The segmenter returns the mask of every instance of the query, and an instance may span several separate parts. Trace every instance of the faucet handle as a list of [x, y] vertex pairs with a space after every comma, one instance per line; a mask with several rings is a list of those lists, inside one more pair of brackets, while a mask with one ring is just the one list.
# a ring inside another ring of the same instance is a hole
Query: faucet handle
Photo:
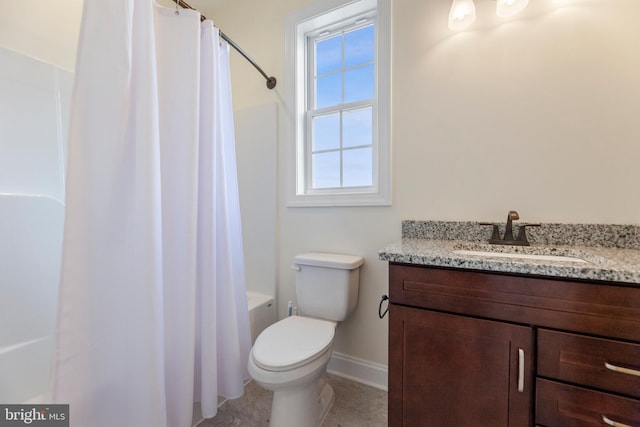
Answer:
[[492, 241], [499, 241], [500, 239], [498, 225], [494, 223], [480, 222], [479, 225], [487, 226], [491, 226], [493, 227], [492, 231], [492, 235], [490, 239], [490, 243]]
[[516, 239], [517, 241], [522, 242], [522, 244], [526, 246], [530, 245], [530, 244], [527, 239], [526, 232], [526, 227], [538, 227], [542, 225], [539, 223], [522, 223], [520, 224], [519, 225], [519, 230], [518, 235]]

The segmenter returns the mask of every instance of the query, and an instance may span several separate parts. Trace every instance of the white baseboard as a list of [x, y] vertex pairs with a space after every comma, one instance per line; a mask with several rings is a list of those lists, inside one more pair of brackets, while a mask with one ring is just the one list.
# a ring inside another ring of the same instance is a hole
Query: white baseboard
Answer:
[[346, 378], [384, 391], [388, 391], [388, 366], [372, 362], [362, 359], [339, 353], [334, 352], [328, 364], [327, 371], [331, 374]]

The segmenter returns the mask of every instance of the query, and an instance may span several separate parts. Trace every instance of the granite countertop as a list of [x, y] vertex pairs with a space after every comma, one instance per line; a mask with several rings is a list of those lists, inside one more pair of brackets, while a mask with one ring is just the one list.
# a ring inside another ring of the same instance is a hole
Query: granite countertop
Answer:
[[[379, 259], [385, 261], [430, 266], [436, 266], [552, 277], [604, 281], [632, 284], [640, 286], [640, 226], [595, 224], [546, 224], [527, 231], [532, 246], [491, 245], [486, 243], [492, 230], [473, 222], [415, 221], [403, 221], [402, 239], [379, 251]], [[486, 256], [469, 254], [464, 251], [498, 252], [511, 258], [490, 254]], [[519, 258], [520, 254], [552, 256], [548, 259], [529, 259]], [[557, 260], [558, 255], [581, 260]], [[514, 235], [518, 231], [514, 225]]]

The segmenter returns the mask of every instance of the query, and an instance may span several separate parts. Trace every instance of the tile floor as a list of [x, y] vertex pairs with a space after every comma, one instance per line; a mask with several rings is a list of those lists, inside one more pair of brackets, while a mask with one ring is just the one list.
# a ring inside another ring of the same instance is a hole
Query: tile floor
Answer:
[[[387, 427], [387, 393], [383, 391], [349, 380], [329, 374], [328, 379], [336, 394], [336, 399], [322, 426], [323, 427]], [[272, 397], [272, 393], [263, 389], [253, 382], [249, 382], [245, 388], [245, 393], [242, 398], [228, 401], [219, 408], [218, 413], [214, 418], [202, 421], [197, 427], [267, 427], [269, 423], [269, 416]]]

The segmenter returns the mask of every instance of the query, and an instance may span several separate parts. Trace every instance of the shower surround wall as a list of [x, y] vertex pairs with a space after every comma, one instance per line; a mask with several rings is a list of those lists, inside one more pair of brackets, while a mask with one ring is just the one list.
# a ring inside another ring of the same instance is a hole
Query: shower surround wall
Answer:
[[0, 47], [0, 131], [0, 193], [41, 195], [51, 197], [62, 202], [64, 198], [64, 175], [66, 144], [66, 133], [73, 74], [57, 67]]
[[60, 265], [62, 231], [64, 216], [64, 179], [66, 144], [66, 132], [73, 74], [55, 66], [0, 47], [0, 162], [0, 403], [49, 402], [51, 368]]

